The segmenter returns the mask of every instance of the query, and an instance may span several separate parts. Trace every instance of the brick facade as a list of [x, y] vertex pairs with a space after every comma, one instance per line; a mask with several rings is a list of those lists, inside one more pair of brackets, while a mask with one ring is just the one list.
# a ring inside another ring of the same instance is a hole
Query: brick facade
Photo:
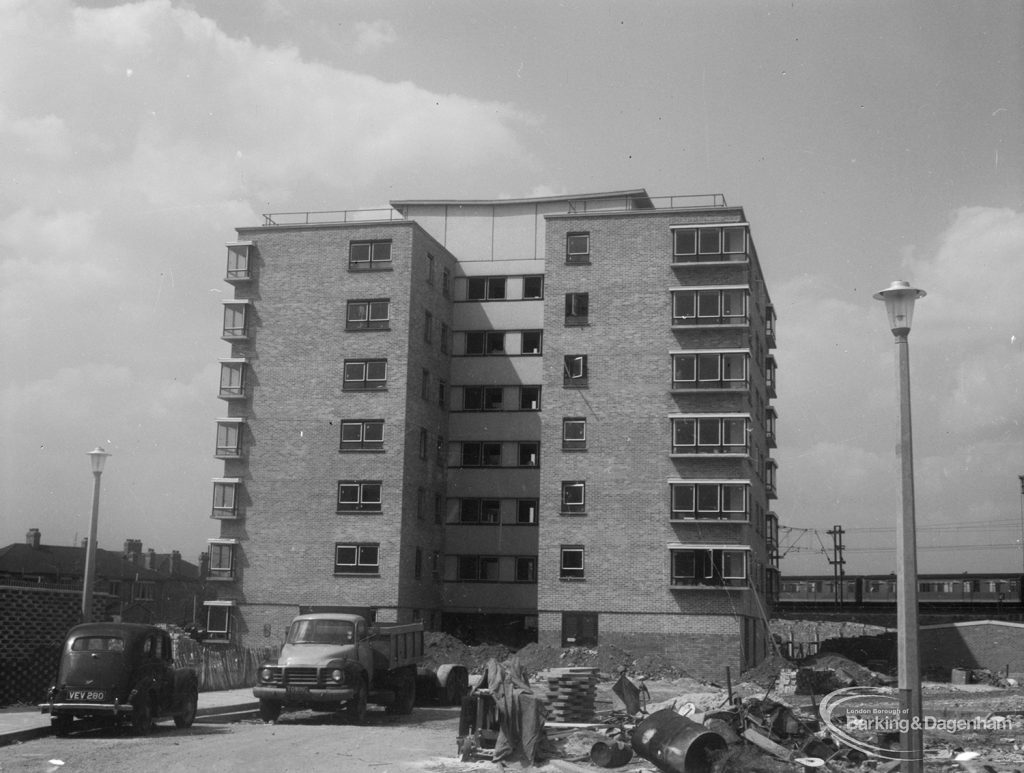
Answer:
[[[775, 577], [769, 508], [773, 484], [765, 478], [772, 447], [766, 425], [773, 373], [768, 373], [770, 304], [742, 210], [737, 207], [655, 207], [643, 191], [564, 198], [478, 202], [395, 202], [402, 219], [242, 228], [252, 276], [235, 283], [235, 301], [249, 300], [250, 327], [244, 340], [231, 340], [231, 357], [246, 360], [249, 381], [244, 400], [229, 400], [224, 418], [244, 420], [243, 453], [225, 461], [224, 478], [241, 480], [239, 517], [222, 520], [219, 540], [234, 540], [235, 565], [219, 597], [234, 602], [231, 637], [254, 646], [279, 637], [299, 606], [372, 607], [380, 620], [422, 619], [434, 628], [503, 613], [545, 642], [563, 641], [563, 613], [597, 614], [600, 640], [638, 651], [678, 651], [702, 677], [721, 678], [724, 666], [749, 667], [766, 652], [764, 621]], [[673, 416], [741, 416], [749, 437], [743, 453], [672, 454]], [[673, 352], [744, 352], [747, 371], [740, 389], [673, 389]], [[743, 324], [673, 325], [673, 288], [737, 288], [746, 308]], [[691, 519], [670, 516], [672, 482], [726, 483], [745, 492], [744, 516]], [[746, 246], [738, 256], [700, 263], [674, 260], [674, 229], [702, 224], [741, 233]], [[384, 419], [384, 448], [364, 453], [338, 453], [341, 421]], [[387, 389], [348, 391], [341, 382], [345, 360], [387, 359]], [[386, 297], [391, 305], [388, 329], [346, 330], [347, 302]], [[381, 481], [379, 512], [340, 512], [337, 483], [341, 481]], [[373, 544], [380, 551], [378, 572], [334, 572], [334, 544]], [[384, 271], [353, 270], [348, 261], [352, 242], [390, 240], [391, 258]], [[585, 448], [563, 446], [563, 418], [586, 420]], [[587, 355], [587, 385], [565, 384], [565, 357]], [[584, 483], [586, 506], [569, 514], [563, 504], [563, 483]], [[590, 301], [586, 319], [566, 321], [566, 295], [584, 293]], [[569, 233], [589, 235], [586, 261], [566, 258]], [[564, 546], [582, 550], [583, 566], [567, 579], [562, 564]], [[684, 568], [691, 554], [708, 564], [687, 583]], [[728, 562], [730, 580], [713, 579], [712, 562]], [[539, 388], [539, 411], [523, 402], [525, 390]]]

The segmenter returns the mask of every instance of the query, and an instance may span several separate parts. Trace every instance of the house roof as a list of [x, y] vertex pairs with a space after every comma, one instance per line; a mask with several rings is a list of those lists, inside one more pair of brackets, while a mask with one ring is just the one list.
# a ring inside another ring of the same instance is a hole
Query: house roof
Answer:
[[[81, 577], [84, 571], [85, 549], [81, 547], [44, 545], [37, 547], [24, 543], [13, 543], [0, 549], [0, 575], [36, 575], [58, 577]], [[108, 579], [124, 579], [157, 580], [170, 578], [170, 554], [156, 554], [155, 571], [127, 559], [122, 552], [96, 548], [96, 576]], [[198, 566], [182, 560], [174, 577], [192, 579], [199, 578]]]

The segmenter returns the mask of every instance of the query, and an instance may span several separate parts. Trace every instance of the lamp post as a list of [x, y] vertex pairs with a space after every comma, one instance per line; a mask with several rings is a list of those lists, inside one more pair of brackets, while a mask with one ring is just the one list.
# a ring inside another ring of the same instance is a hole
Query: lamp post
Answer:
[[902, 475], [902, 515], [897, 534], [897, 608], [898, 688], [902, 725], [906, 729], [901, 731], [901, 755], [905, 763], [905, 772], [923, 773], [922, 697], [919, 661], [917, 578], [910, 379], [908, 340], [915, 301], [925, 295], [925, 291], [913, 288], [905, 281], [895, 281], [886, 289], [874, 294], [874, 299], [884, 301], [890, 325], [898, 351], [898, 373], [900, 405], [900, 451]]
[[1018, 475], [1021, 486], [1021, 536], [1022, 558], [1022, 562], [1024, 562], [1024, 475]]
[[81, 614], [82, 622], [92, 622], [92, 611], [93, 589], [95, 579], [96, 545], [99, 508], [100, 480], [108, 453], [102, 447], [98, 447], [89, 453], [94, 478], [90, 530], [86, 549]]

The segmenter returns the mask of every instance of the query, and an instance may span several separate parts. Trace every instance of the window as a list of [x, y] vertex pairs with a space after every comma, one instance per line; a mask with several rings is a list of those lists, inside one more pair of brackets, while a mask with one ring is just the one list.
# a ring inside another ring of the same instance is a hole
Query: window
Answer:
[[528, 411], [539, 411], [541, 403], [540, 401], [541, 391], [541, 386], [522, 386], [519, 390], [519, 410]]
[[247, 361], [243, 359], [221, 359], [221, 367], [220, 386], [218, 396], [223, 399], [230, 399], [241, 398], [245, 396], [245, 378]]
[[672, 291], [672, 324], [685, 326], [702, 325], [743, 325], [748, 323], [747, 312], [748, 291], [744, 288], [723, 288], [719, 289], [680, 290]]
[[442, 293], [443, 297], [448, 298], [450, 294], [451, 276], [448, 268], [444, 268], [442, 271]]
[[335, 543], [334, 574], [379, 574], [379, 543]]
[[341, 428], [340, 450], [343, 452], [356, 451], [379, 450], [383, 449], [383, 433], [384, 419], [367, 419], [365, 420], [342, 420]]
[[438, 406], [443, 409], [447, 404], [447, 385], [444, 379], [438, 379]]
[[767, 459], [764, 463], [764, 475], [765, 487], [769, 498], [774, 498], [777, 496], [776, 479], [777, 466], [775, 461], [771, 459]]
[[430, 374], [428, 369], [421, 369], [421, 398], [425, 400], [429, 399], [429, 390]]
[[500, 331], [468, 331], [466, 335], [465, 355], [500, 355], [505, 353], [505, 333]]
[[563, 450], [586, 450], [586, 419], [582, 417], [568, 417], [563, 419], [562, 444]]
[[569, 293], [565, 295], [565, 326], [579, 326], [588, 324], [589, 293]]
[[343, 390], [381, 390], [387, 387], [387, 359], [369, 359], [367, 360], [348, 360], [344, 361], [343, 380]]
[[340, 480], [338, 484], [338, 512], [382, 512], [382, 482], [378, 480]]
[[346, 325], [346, 330], [374, 330], [389, 329], [390, 315], [390, 299], [376, 299], [374, 300], [351, 300], [347, 302]]
[[777, 412], [774, 408], [770, 406], [766, 409], [765, 416], [766, 439], [769, 447], [773, 448], [777, 446], [776, 429]]
[[575, 545], [563, 545], [560, 549], [560, 573], [559, 575], [561, 579], [584, 579], [584, 550], [583, 546]]
[[434, 283], [435, 265], [435, 257], [428, 252], [426, 256], [427, 266], [427, 283], [432, 285]]
[[466, 467], [489, 466], [501, 466], [501, 443], [495, 442], [462, 442], [461, 447], [461, 465]]
[[683, 482], [670, 482], [671, 513], [670, 520], [718, 520], [749, 521], [747, 497], [749, 485], [747, 481], [725, 481]]
[[528, 441], [530, 442], [518, 442], [518, 448], [517, 462], [519, 467], [535, 467], [539, 466], [539, 458], [540, 442]]
[[222, 419], [217, 421], [217, 431], [215, 457], [222, 458], [239, 458], [242, 454], [242, 448], [241, 444], [243, 423], [241, 419]]
[[208, 543], [208, 579], [233, 579], [235, 551], [237, 545], [234, 540], [213, 540]]
[[443, 523], [444, 507], [444, 498], [439, 494], [435, 494], [434, 501], [434, 523], [439, 524]]
[[497, 582], [499, 578], [499, 561], [497, 556], [464, 556], [457, 556], [457, 580], [461, 582]]
[[424, 329], [423, 334], [425, 343], [432, 343], [433, 316], [430, 311], [425, 311], [424, 316]]
[[426, 505], [426, 490], [420, 486], [417, 490], [416, 511], [416, 517], [421, 520], [424, 518]]
[[349, 270], [370, 270], [391, 268], [392, 263], [391, 240], [380, 240], [378, 241], [355, 241], [350, 244], [349, 265]]
[[485, 411], [502, 410], [504, 389], [500, 387], [466, 386], [463, 390], [463, 410], [470, 411]]
[[251, 277], [250, 270], [250, 251], [253, 246], [252, 242], [227, 243], [227, 263], [225, 279], [229, 282], [249, 279]]
[[748, 450], [748, 437], [749, 417], [731, 417], [704, 416], [700, 417], [672, 417], [672, 441], [671, 454], [746, 454]]
[[588, 384], [588, 378], [587, 355], [564, 355], [564, 362], [563, 385], [569, 387], [586, 387]]
[[586, 510], [585, 481], [562, 481], [561, 486], [561, 512], [564, 514], [584, 514]]
[[[147, 581], [137, 581], [132, 583], [132, 597], [134, 601], [154, 601], [156, 598], [155, 583]], [[224, 576], [214, 576], [212, 573], [212, 564], [211, 567], [211, 576], [207, 579], [230, 579], [230, 575]]]
[[424, 428], [420, 428], [419, 433], [419, 437], [418, 454], [420, 459], [426, 460], [428, 452], [428, 431]]
[[450, 330], [448, 324], [444, 322], [441, 322], [440, 327], [440, 349], [442, 353], [448, 353], [449, 347]]
[[213, 500], [211, 517], [216, 518], [229, 519], [236, 518], [238, 514], [237, 508], [238, 492], [240, 484], [240, 480], [236, 478], [213, 479]]
[[677, 353], [672, 355], [673, 373], [672, 389], [742, 389], [747, 387], [747, 370], [748, 352], [719, 352]]
[[506, 297], [506, 277], [471, 277], [467, 279], [467, 285], [466, 294], [467, 300], [504, 300]]
[[542, 331], [522, 331], [521, 336], [521, 353], [525, 355], [540, 355], [542, 352]]
[[747, 585], [747, 551], [718, 547], [693, 546], [695, 547], [681, 547], [670, 550], [670, 564], [671, 568], [670, 583], [672, 587], [691, 586], [717, 586], [740, 587]]
[[515, 557], [515, 582], [520, 583], [537, 583], [537, 559], [534, 557]]
[[464, 524], [497, 524], [500, 520], [500, 500], [494, 499], [465, 498], [459, 501], [459, 513], [458, 522]]
[[248, 319], [248, 301], [225, 301], [224, 306], [222, 339], [242, 339], [247, 337], [248, 331], [247, 323]]
[[673, 229], [673, 252], [674, 262], [718, 261], [746, 260], [746, 226], [707, 226], [694, 228], [682, 227]]
[[773, 356], [767, 356], [765, 363], [765, 382], [767, 391], [770, 397], [776, 397], [776, 362]]
[[534, 499], [518, 499], [516, 505], [516, 523], [522, 525], [535, 525], [537, 522], [538, 500]]
[[575, 232], [567, 234], [566, 243], [566, 263], [589, 263], [590, 259], [590, 236], [588, 232]]
[[414, 579], [420, 579], [422, 576], [422, 567], [423, 561], [422, 550], [420, 547], [416, 547], [414, 557]]
[[561, 645], [564, 648], [577, 646], [582, 647], [598, 647], [598, 614], [594, 612], [562, 612], [562, 622]]
[[226, 641], [230, 639], [233, 623], [233, 602], [215, 601], [208, 601], [203, 603], [206, 608], [206, 622], [207, 640]]
[[523, 298], [529, 300], [543, 299], [544, 276], [540, 275], [523, 276]]
[[437, 465], [442, 466], [444, 465], [446, 457], [446, 445], [443, 435], [438, 435], [436, 443], [436, 461]]

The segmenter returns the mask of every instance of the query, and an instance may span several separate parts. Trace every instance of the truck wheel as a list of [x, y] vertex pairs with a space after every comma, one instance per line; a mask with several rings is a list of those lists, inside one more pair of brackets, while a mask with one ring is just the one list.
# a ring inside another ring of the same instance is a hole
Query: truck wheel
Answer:
[[259, 703], [259, 713], [262, 720], [269, 723], [276, 722], [281, 714], [282, 708], [282, 703], [275, 701], [260, 698]]
[[388, 712], [392, 714], [405, 715], [412, 713], [415, 702], [416, 692], [415, 670], [404, 669], [398, 678], [398, 683], [395, 687], [395, 695], [394, 702], [387, 707]]
[[54, 733], [58, 737], [67, 737], [71, 732], [73, 721], [73, 715], [63, 714], [54, 714], [51, 718], [51, 727]]
[[174, 716], [174, 722], [176, 727], [182, 729], [191, 727], [195, 719], [197, 713], [198, 695], [197, 689], [194, 686], [189, 688], [189, 691], [184, 700], [184, 706], [181, 712]]
[[365, 722], [367, 714], [367, 688], [365, 682], [360, 680], [355, 694], [348, 702], [345, 709], [347, 718], [350, 723], [360, 725]]
[[132, 712], [131, 719], [132, 731], [139, 736], [146, 736], [151, 732], [154, 726], [154, 718], [151, 700], [147, 694], [139, 698]]

